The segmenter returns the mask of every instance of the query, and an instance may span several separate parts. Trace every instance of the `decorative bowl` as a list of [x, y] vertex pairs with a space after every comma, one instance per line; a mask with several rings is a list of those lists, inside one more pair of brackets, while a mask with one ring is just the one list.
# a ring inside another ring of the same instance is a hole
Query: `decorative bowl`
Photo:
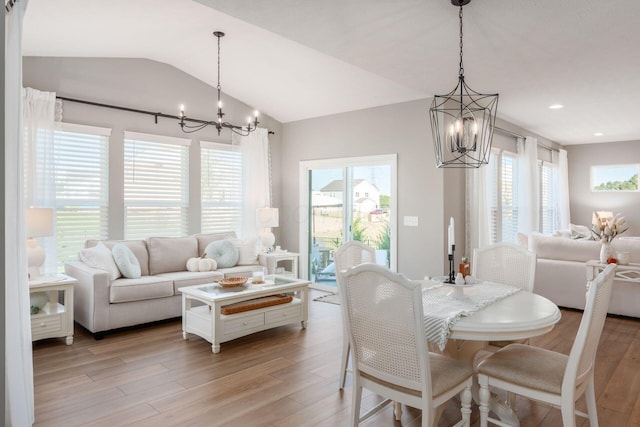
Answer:
[[241, 286], [245, 284], [247, 282], [248, 278], [244, 277], [228, 277], [230, 278], [225, 278], [220, 280], [218, 283], [223, 287], [228, 288]]

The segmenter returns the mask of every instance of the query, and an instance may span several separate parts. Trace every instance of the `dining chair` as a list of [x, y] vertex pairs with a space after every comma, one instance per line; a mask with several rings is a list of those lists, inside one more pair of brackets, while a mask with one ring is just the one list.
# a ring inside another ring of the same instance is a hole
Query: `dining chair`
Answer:
[[428, 352], [424, 320], [421, 283], [407, 280], [404, 276], [391, 272], [387, 268], [372, 264], [362, 264], [342, 272], [341, 290], [343, 302], [341, 306], [352, 349], [353, 375], [353, 392], [350, 425], [355, 426], [379, 409], [380, 405], [360, 417], [362, 390], [366, 388], [390, 401], [402, 403], [422, 410], [422, 427], [433, 426], [436, 408], [459, 394], [461, 402], [461, 419], [455, 426], [470, 426], [471, 392], [473, 370], [469, 365], [442, 355]]
[[[472, 264], [472, 276], [480, 280], [515, 286], [533, 293], [537, 257], [535, 253], [526, 249], [520, 245], [507, 242], [501, 242], [478, 249], [474, 249]], [[529, 339], [513, 341], [491, 341], [486, 349], [478, 353], [474, 365], [480, 360], [492, 352], [507, 345], [515, 343], [528, 344]], [[507, 403], [510, 407], [514, 408], [515, 397], [511, 394], [507, 394]]]
[[[587, 283], [586, 305], [578, 331], [569, 355], [558, 353], [550, 350], [519, 344], [511, 344], [501, 349], [480, 363], [477, 368], [478, 374], [481, 421], [481, 427], [487, 427], [488, 421], [495, 422], [489, 415], [490, 386], [496, 387], [534, 400], [541, 401], [560, 407], [564, 427], [575, 427], [575, 414], [588, 417], [590, 426], [597, 427], [598, 423], [594, 387], [594, 369], [596, 352], [605, 321], [608, 308], [616, 264], [611, 264], [594, 280]], [[585, 397], [588, 414], [583, 413], [575, 410], [575, 403], [583, 394]]]
[[[365, 244], [358, 241], [349, 241], [340, 246], [336, 251], [334, 255], [334, 261], [336, 269], [336, 281], [338, 285], [338, 292], [340, 292], [341, 273], [348, 268], [364, 263], [376, 263], [376, 258], [375, 249]], [[345, 385], [348, 368], [350, 350], [350, 346], [348, 334], [345, 327], [343, 327], [343, 343], [340, 370], [340, 377], [339, 388], [343, 389]]]
[[516, 286], [526, 291], [533, 292], [535, 278], [536, 262], [536, 254], [526, 249], [519, 245], [507, 242], [501, 242], [481, 248], [474, 249], [472, 263], [472, 276], [479, 280], [511, 285]]

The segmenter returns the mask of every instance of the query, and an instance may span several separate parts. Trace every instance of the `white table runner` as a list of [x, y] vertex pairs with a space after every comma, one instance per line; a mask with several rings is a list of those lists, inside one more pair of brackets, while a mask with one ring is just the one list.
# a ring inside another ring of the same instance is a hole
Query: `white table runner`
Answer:
[[424, 283], [422, 295], [425, 327], [428, 341], [435, 343], [443, 350], [450, 335], [451, 328], [461, 317], [470, 315], [492, 303], [522, 290], [518, 287], [494, 283], [482, 283], [460, 287], [443, 284], [438, 284], [431, 286], [433, 282]]

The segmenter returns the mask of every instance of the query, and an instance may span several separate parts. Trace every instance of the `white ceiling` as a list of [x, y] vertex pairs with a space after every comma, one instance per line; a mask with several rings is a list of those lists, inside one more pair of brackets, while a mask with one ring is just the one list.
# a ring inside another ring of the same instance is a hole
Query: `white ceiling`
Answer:
[[[214, 86], [217, 78], [214, 29], [223, 31], [221, 80], [223, 91], [284, 123], [342, 112], [419, 99], [449, 92], [458, 81], [458, 9], [447, 0], [109, 0], [29, 0], [24, 26], [23, 52], [28, 56], [51, 56], [148, 58], [174, 66]], [[497, 116], [562, 144], [640, 140], [640, 2], [633, 0], [474, 0], [464, 8], [464, 60], [466, 81], [475, 91], [500, 94]], [[563, 103], [564, 109], [550, 111], [549, 104]], [[425, 101], [425, 121], [429, 118]]]

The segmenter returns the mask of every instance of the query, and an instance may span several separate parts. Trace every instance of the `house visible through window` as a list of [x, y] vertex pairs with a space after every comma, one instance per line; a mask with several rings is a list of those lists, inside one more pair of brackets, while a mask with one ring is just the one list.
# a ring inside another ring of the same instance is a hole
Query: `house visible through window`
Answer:
[[125, 239], [144, 239], [150, 236], [164, 236], [171, 237], [188, 235], [189, 171], [189, 146], [191, 141], [187, 139], [137, 133], [126, 131], [124, 145], [124, 181]]
[[106, 239], [108, 235], [108, 141], [110, 129], [61, 123], [60, 128], [54, 132], [54, 148], [53, 152], [55, 192], [55, 222], [57, 241], [57, 271], [64, 271], [64, 263], [77, 258], [77, 253], [87, 239]]
[[201, 142], [201, 229], [202, 233], [221, 232], [232, 230], [239, 234], [241, 223], [242, 195], [242, 158], [238, 147], [233, 145], [207, 142]]

